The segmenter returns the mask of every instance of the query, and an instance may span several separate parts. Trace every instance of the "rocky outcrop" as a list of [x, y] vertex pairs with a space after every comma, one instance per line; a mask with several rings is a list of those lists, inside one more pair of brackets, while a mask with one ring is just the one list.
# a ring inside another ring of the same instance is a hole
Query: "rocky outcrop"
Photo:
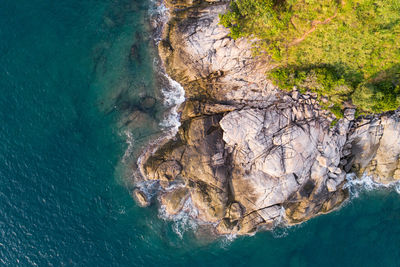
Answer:
[[399, 112], [394, 112], [376, 116], [372, 116], [368, 118], [363, 118], [357, 121], [351, 132], [345, 152], [348, 156], [347, 161], [348, 161], [347, 170], [351, 167], [360, 175], [365, 173], [373, 178], [376, 182], [386, 184], [400, 180], [400, 121]]
[[398, 112], [367, 118], [355, 119], [355, 109], [346, 109], [344, 119], [339, 120], [335, 127], [331, 127], [332, 115], [319, 107], [314, 94], [301, 94], [295, 90], [290, 93], [281, 92], [265, 78], [265, 72], [269, 67], [263, 59], [251, 55], [251, 41], [242, 39], [235, 41], [228, 37], [228, 31], [218, 24], [218, 14], [226, 9], [227, 1], [179, 1], [167, 0], [172, 17], [165, 28], [159, 51], [168, 74], [185, 88], [187, 98], [181, 109], [181, 126], [175, 138], [163, 142], [158, 149], [144, 157], [140, 163], [143, 180], [160, 182], [159, 201], [166, 212], [171, 215], [181, 212], [187, 202], [197, 211], [194, 216], [200, 221], [212, 223], [219, 234], [248, 234], [260, 228], [273, 228], [277, 223], [297, 224], [321, 213], [328, 212], [339, 206], [349, 195], [344, 187], [346, 173], [353, 171], [370, 174], [378, 182], [389, 183], [400, 179], [400, 118]]
[[[232, 154], [232, 174], [231, 179], [234, 198], [250, 212], [256, 212], [264, 221], [273, 223], [276, 218], [278, 208], [286, 211], [286, 219], [290, 222], [299, 222], [309, 218], [320, 212], [328, 211], [342, 202], [346, 194], [341, 188], [345, 179], [345, 175], [340, 164], [341, 156], [341, 150], [346, 140], [346, 133], [351, 121], [343, 121], [340, 125], [342, 131], [333, 131], [329, 129], [330, 123], [322, 117], [318, 117], [318, 111], [307, 105], [302, 105], [288, 99], [284, 103], [274, 105], [265, 109], [245, 109], [228, 113], [220, 122], [226, 147]], [[296, 117], [299, 110], [308, 110], [308, 112], [301, 111], [301, 118]]]
[[193, 99], [211, 101], [222, 104], [233, 103], [243, 103], [247, 105], [251, 100], [254, 104], [267, 105], [269, 98], [273, 98], [272, 85], [265, 90], [268, 83], [265, 79], [265, 72], [268, 66], [263, 58], [253, 58], [251, 43], [244, 39], [235, 41], [228, 37], [229, 30], [220, 25], [218, 15], [226, 9], [228, 1], [165, 1], [173, 14], [165, 29], [163, 38], [159, 46], [159, 52], [165, 64], [168, 74], [185, 88], [186, 96], [189, 101]]
[[133, 196], [138, 204], [138, 205], [142, 207], [146, 207], [150, 205], [150, 202], [148, 198], [144, 192], [138, 189], [135, 189], [133, 192]]

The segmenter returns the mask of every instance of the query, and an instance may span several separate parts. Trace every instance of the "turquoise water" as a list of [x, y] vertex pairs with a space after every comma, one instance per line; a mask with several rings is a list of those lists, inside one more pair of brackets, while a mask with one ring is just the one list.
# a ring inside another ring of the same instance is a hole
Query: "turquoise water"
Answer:
[[[139, 208], [131, 198], [132, 183], [127, 173], [128, 167], [146, 142], [158, 135], [164, 110], [160, 90], [156, 83], [152, 67], [154, 55], [146, 22], [149, 1], [119, 0], [56, 1], [44, 0], [3, 0], [0, 4], [0, 243], [0, 265], [11, 266], [280, 266], [400, 266], [400, 195], [393, 191], [386, 190], [363, 192], [340, 210], [314, 219], [300, 226], [259, 233], [252, 237], [241, 237], [234, 240], [221, 239], [213, 240], [189, 223], [169, 222], [159, 218], [156, 206], [146, 209]], [[156, 101], [130, 123], [129, 115], [132, 110], [141, 110], [140, 102], [145, 97], [150, 97]], [[127, 134], [136, 141], [127, 153]]]

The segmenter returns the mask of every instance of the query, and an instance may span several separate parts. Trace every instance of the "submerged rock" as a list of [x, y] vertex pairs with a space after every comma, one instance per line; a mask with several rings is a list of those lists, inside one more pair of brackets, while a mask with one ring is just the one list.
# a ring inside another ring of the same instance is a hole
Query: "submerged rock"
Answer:
[[143, 97], [140, 102], [140, 105], [142, 109], [147, 110], [151, 109], [155, 106], [156, 102], [156, 99], [153, 97], [149, 97], [150, 96], [146, 97]]

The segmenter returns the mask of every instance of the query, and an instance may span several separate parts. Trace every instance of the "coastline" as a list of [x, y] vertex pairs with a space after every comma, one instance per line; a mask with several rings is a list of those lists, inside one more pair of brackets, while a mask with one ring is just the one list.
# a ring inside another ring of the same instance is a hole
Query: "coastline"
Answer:
[[[168, 108], [164, 114], [164, 118], [160, 125], [164, 130], [160, 136], [149, 142], [141, 152], [136, 162], [137, 168], [133, 173], [135, 187], [133, 191], [133, 197], [139, 205], [145, 207], [150, 205], [150, 200], [155, 193], [146, 189], [152, 187], [154, 183], [146, 184], [146, 179], [144, 173], [143, 164], [156, 150], [164, 145], [175, 136], [180, 126], [180, 118], [179, 109], [185, 100], [184, 90], [179, 83], [174, 80], [168, 75], [163, 62], [158, 53], [153, 62], [153, 68], [157, 78], [163, 97], [164, 106]], [[158, 47], [163, 35], [165, 27], [170, 19], [170, 13], [163, 0], [150, 0], [151, 3], [149, 11], [149, 23], [151, 27], [152, 37], [155, 46]]]
[[[330, 122], [334, 119], [330, 113], [322, 110], [311, 93], [301, 95], [295, 90], [290, 93], [280, 91], [264, 78], [265, 63], [252, 58], [247, 40], [232, 41], [222, 27], [216, 29], [214, 16], [226, 8], [227, 1], [198, 1], [192, 5], [185, 3], [174, 4], [166, 0], [166, 4], [172, 14], [163, 26], [162, 37], [159, 42], [159, 54], [166, 72], [182, 86], [186, 93], [186, 100], [177, 108], [181, 112], [180, 125], [178, 132], [169, 132], [150, 144], [137, 160], [142, 181], [159, 184], [155, 194], [164, 210], [172, 216], [182, 211], [187, 201], [195, 200], [193, 207], [198, 210], [196, 220], [213, 224], [217, 234], [250, 234], [260, 229], [271, 229], [283, 221], [289, 225], [298, 224], [320, 214], [328, 213], [338, 208], [349, 196], [346, 173], [356, 171], [360, 174], [369, 170], [372, 160], [371, 155], [364, 157], [355, 155], [361, 148], [372, 150], [368, 144], [373, 137], [372, 130], [377, 122], [381, 126], [383, 120], [397, 129], [399, 120], [397, 111], [368, 118], [355, 118], [353, 109], [349, 109], [337, 126], [330, 128]], [[266, 146], [257, 139], [262, 132], [267, 139], [272, 138], [272, 146], [285, 150], [300, 151], [305, 154], [293, 161], [287, 160], [288, 152], [279, 152], [284, 162], [273, 157], [260, 162], [257, 155], [241, 155], [235, 148], [240, 147], [248, 154], [257, 153], [257, 146]], [[237, 58], [247, 57], [245, 61], [229, 65], [232, 55], [230, 51], [224, 66], [219, 63], [218, 52], [223, 49], [228, 50], [237, 49]], [[211, 42], [227, 43], [213, 48], [216, 52], [208, 60], [193, 59], [191, 52], [201, 54]], [[187, 51], [188, 45], [184, 41], [185, 31], [189, 31], [193, 36], [205, 34], [211, 41], [204, 38]], [[265, 134], [265, 123], [273, 124], [276, 119], [279, 123], [271, 134]], [[283, 141], [284, 134], [275, 141], [274, 136], [283, 129], [290, 138]], [[247, 136], [259, 125], [263, 126], [246, 141]], [[141, 205], [146, 206], [150, 204], [150, 195]], [[391, 183], [399, 178], [393, 178], [381, 181]], [[181, 190], [167, 190], [176, 184]], [[215, 31], [208, 35], [206, 26]], [[243, 126], [243, 134], [236, 133]], [[310, 142], [316, 146], [308, 149]], [[264, 201], [272, 193], [272, 199]], [[263, 116], [265, 121], [255, 119]], [[187, 159], [182, 161], [185, 152]], [[308, 126], [308, 132], [302, 129]], [[374, 179], [380, 181], [379, 176]]]

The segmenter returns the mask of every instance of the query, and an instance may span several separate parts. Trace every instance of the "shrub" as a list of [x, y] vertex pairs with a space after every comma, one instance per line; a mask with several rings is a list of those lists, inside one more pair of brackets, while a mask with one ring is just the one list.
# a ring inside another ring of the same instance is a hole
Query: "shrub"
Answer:
[[301, 92], [310, 91], [317, 92], [320, 97], [325, 96], [329, 98], [336, 99], [337, 102], [347, 100], [348, 96], [353, 90], [351, 83], [347, 82], [341, 74], [332, 67], [326, 66], [313, 66], [305, 68], [299, 68], [295, 66], [291, 66], [287, 67], [273, 69], [268, 75], [279, 87], [286, 90], [291, 90], [295, 85]]
[[377, 113], [397, 109], [400, 105], [400, 86], [390, 81], [380, 81], [382, 82], [361, 84], [357, 87], [352, 96], [353, 103], [363, 111], [369, 113]]

